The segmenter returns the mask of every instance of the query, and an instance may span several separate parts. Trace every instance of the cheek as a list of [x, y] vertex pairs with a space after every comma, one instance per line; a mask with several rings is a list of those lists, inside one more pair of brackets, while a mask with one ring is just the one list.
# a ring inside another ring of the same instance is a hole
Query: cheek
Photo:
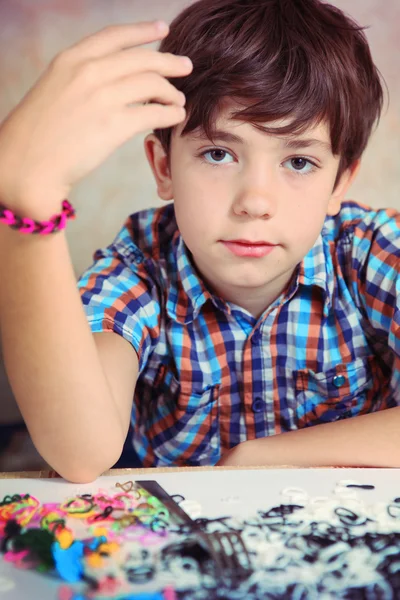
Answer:
[[182, 182], [175, 189], [174, 201], [175, 205], [175, 212], [179, 228], [184, 236], [186, 234], [199, 238], [219, 225], [223, 219], [222, 210], [222, 202], [217, 202], [218, 195], [211, 191], [208, 193], [204, 186], [199, 182], [195, 183], [192, 181], [188, 182]]
[[206, 229], [205, 209], [201, 209], [201, 205], [195, 202], [192, 197], [189, 198], [175, 199], [175, 213], [178, 227], [186, 244], [192, 252], [198, 244], [198, 240], [205, 236]]
[[285, 227], [288, 241], [299, 249], [303, 249], [307, 252], [315, 242], [321, 232], [326, 216], [326, 208], [327, 204], [321, 201], [320, 197], [314, 203], [309, 201], [292, 203], [291, 208], [287, 210], [287, 214], [285, 220]]
[[197, 254], [202, 252], [204, 248], [210, 241], [213, 237], [210, 227], [211, 219], [207, 220], [196, 214], [186, 213], [182, 215], [177, 215], [177, 223], [183, 239], [186, 245], [193, 254]]

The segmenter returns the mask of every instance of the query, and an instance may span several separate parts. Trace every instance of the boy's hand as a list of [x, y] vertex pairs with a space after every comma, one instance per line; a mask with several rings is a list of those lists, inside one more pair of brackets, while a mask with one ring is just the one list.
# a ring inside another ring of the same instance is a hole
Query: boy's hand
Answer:
[[249, 457], [247, 455], [248, 442], [243, 442], [225, 452], [215, 466], [240, 466], [252, 464], [247, 462]]
[[149, 129], [170, 127], [184, 121], [185, 115], [183, 95], [165, 77], [181, 77], [189, 74], [193, 66], [180, 57], [137, 46], [163, 39], [169, 31], [167, 25], [151, 22], [145, 22], [140, 24], [112, 26], [84, 39], [56, 56], [42, 76], [0, 127], [0, 202], [15, 210], [35, 210], [33, 198], [43, 197], [42, 211], [48, 216], [48, 209], [59, 210], [61, 200], [67, 197], [73, 185], [98, 166], [116, 149], [139, 132]]

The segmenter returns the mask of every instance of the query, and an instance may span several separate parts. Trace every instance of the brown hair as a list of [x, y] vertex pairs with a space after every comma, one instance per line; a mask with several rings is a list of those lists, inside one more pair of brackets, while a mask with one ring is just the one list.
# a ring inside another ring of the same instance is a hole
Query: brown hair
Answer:
[[[194, 66], [192, 73], [186, 77], [171, 80], [175, 86], [185, 94], [188, 119], [182, 135], [201, 128], [211, 140], [213, 127], [223, 100], [228, 97], [240, 104], [240, 109], [232, 114], [232, 118], [250, 122], [256, 127], [271, 134], [289, 134], [300, 133], [308, 127], [326, 119], [329, 124], [333, 154], [341, 156], [338, 176], [363, 154], [374, 124], [379, 118], [383, 102], [383, 93], [379, 72], [373, 62], [363, 28], [337, 8], [317, 0], [199, 0], [180, 13], [171, 24], [169, 35], [160, 43], [160, 51], [189, 56]], [[155, 131], [165, 150], [169, 151], [172, 128]], [[266, 127], [261, 124], [288, 117], [291, 123], [281, 128]]]

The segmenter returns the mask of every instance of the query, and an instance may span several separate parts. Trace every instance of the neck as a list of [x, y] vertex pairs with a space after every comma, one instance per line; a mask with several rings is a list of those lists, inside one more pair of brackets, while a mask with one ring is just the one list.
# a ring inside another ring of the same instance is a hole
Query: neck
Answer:
[[261, 316], [287, 288], [292, 276], [291, 274], [285, 281], [283, 286], [281, 281], [277, 282], [269, 282], [268, 286], [262, 287], [247, 288], [233, 285], [229, 286], [225, 285], [222, 286], [214, 285], [210, 282], [206, 282], [211, 290], [226, 301], [234, 304], [244, 309], [257, 319]]

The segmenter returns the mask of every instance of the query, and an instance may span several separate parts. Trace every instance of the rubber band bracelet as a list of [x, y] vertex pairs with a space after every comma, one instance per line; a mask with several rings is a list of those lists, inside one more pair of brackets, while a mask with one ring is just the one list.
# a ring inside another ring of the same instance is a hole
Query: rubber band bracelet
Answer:
[[0, 222], [7, 225], [23, 234], [31, 234], [48, 235], [63, 230], [66, 226], [67, 220], [75, 218], [76, 212], [68, 200], [63, 200], [62, 205], [62, 212], [53, 216], [47, 221], [37, 221], [33, 219], [25, 217], [20, 217], [15, 214], [4, 206], [0, 204]]

